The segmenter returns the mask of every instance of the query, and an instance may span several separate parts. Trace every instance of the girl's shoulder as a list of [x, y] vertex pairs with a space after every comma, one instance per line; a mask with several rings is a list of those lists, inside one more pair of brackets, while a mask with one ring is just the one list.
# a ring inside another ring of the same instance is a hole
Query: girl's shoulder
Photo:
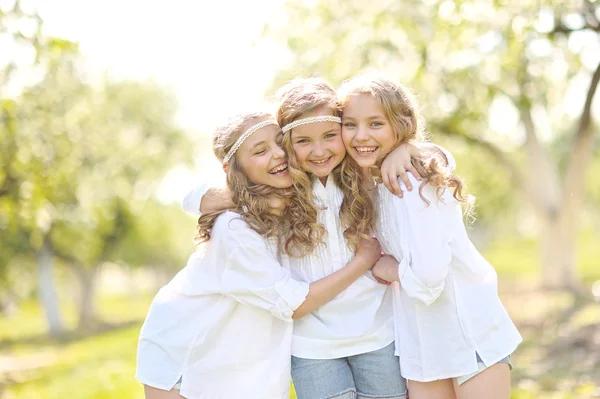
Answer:
[[410, 172], [406, 172], [413, 188], [409, 191], [403, 181], [398, 177], [398, 182], [403, 192], [403, 197], [401, 198], [388, 191], [386, 187], [382, 184], [379, 187], [380, 196], [381, 194], [385, 197], [393, 198], [392, 203], [404, 203], [414, 205], [418, 205], [422, 204], [423, 206], [434, 205], [444, 205], [442, 206], [455, 205], [458, 203], [452, 193], [452, 189], [448, 187], [437, 187], [432, 184], [417, 180]]
[[232, 211], [226, 211], [218, 216], [211, 232], [211, 240], [218, 242], [228, 242], [230, 246], [235, 243], [239, 245], [251, 245], [255, 243], [265, 243], [266, 239], [254, 230], [244, 221], [239, 213]]

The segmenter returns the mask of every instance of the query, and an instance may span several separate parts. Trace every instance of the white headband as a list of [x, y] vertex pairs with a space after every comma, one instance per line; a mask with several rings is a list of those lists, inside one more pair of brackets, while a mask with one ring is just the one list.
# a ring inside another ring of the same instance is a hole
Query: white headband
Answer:
[[223, 163], [227, 163], [233, 156], [246, 139], [258, 130], [266, 126], [271, 125], [275, 125], [279, 126], [276, 120], [266, 120], [255, 125], [251, 127], [242, 134], [230, 150], [223, 159]]
[[341, 123], [341, 118], [336, 116], [314, 116], [316, 117], [311, 117], [298, 120], [295, 121], [286, 125], [282, 128], [282, 132], [285, 133], [290, 130], [298, 126], [313, 123], [330, 121], [328, 122], [334, 122]]

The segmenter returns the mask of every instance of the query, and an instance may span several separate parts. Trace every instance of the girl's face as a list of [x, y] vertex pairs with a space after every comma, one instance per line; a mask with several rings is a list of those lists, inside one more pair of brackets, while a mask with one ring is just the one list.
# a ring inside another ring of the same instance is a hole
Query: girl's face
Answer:
[[250, 181], [258, 185], [266, 185], [278, 188], [289, 188], [292, 184], [292, 179], [287, 169], [287, 157], [281, 146], [281, 143], [283, 135], [278, 125], [268, 125], [253, 133], [240, 147], [237, 152], [238, 159], [244, 172]]
[[[341, 127], [339, 123], [326, 121], [328, 122], [323, 122], [311, 123], [293, 128], [291, 132], [291, 141], [295, 156], [301, 169], [314, 175], [320, 178], [326, 178], [337, 165], [344, 159], [346, 152], [341, 135]], [[302, 114], [302, 118], [318, 116], [333, 116], [334, 112], [331, 108], [324, 106]]]
[[378, 101], [370, 94], [359, 94], [350, 96], [343, 110], [342, 123], [342, 135], [346, 150], [355, 161], [362, 167], [368, 168], [377, 164], [378, 160], [384, 157], [396, 146], [396, 136], [391, 125], [385, 116], [382, 108]]

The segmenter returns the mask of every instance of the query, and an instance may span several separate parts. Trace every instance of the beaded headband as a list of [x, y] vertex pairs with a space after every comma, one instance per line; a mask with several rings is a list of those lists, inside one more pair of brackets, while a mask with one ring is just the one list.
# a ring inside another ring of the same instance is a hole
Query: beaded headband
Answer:
[[330, 121], [328, 122], [334, 122], [341, 123], [341, 118], [336, 116], [314, 116], [316, 117], [311, 117], [298, 120], [295, 121], [286, 125], [282, 128], [282, 132], [285, 133], [290, 130], [298, 126], [313, 123]]
[[249, 137], [258, 130], [269, 125], [275, 125], [279, 126], [276, 120], [266, 120], [251, 127], [242, 134], [238, 139], [230, 150], [223, 159], [223, 163], [227, 163], [232, 158], [235, 153], [247, 138]]

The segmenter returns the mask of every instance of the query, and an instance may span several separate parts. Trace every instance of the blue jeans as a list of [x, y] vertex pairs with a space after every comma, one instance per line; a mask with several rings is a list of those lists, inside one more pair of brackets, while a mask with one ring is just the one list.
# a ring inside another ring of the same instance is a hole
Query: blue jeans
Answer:
[[398, 356], [394, 355], [394, 343], [375, 351], [337, 359], [305, 359], [292, 356], [292, 378], [298, 399], [365, 399], [369, 398], [404, 399], [407, 391], [405, 379], [401, 376]]

